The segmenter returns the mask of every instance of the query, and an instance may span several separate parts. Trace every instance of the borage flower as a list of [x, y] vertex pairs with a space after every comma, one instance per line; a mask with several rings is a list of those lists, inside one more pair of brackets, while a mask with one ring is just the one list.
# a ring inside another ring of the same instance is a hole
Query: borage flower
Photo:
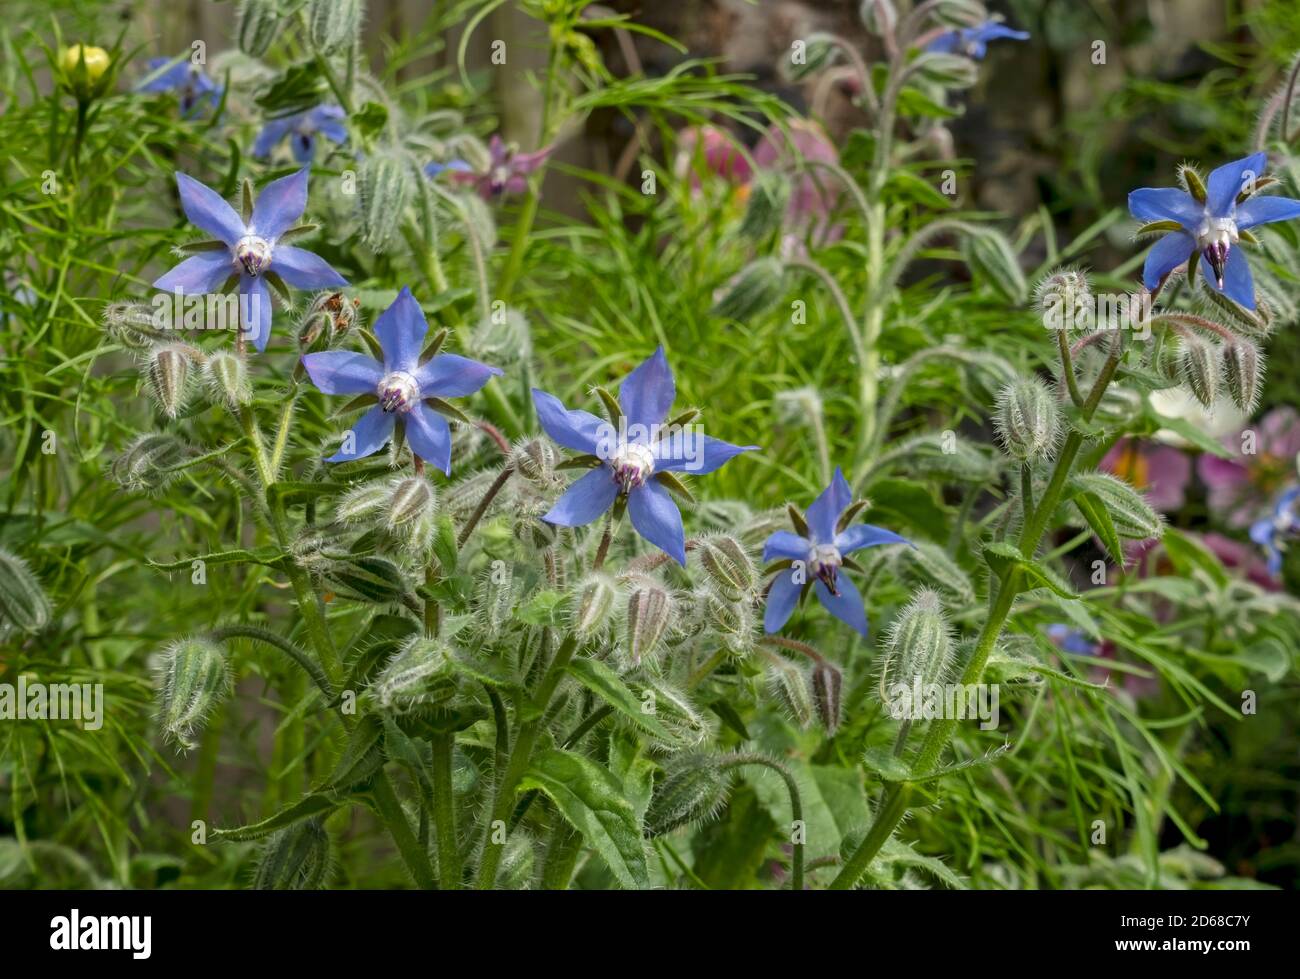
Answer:
[[864, 548], [893, 543], [911, 544], [908, 540], [888, 530], [867, 524], [847, 525], [859, 507], [853, 507], [852, 492], [838, 466], [831, 483], [808, 508], [806, 515], [800, 516], [791, 508], [799, 533], [778, 530], [767, 539], [762, 560], [783, 562], [769, 589], [764, 620], [765, 632], [777, 632], [786, 624], [799, 600], [810, 587], [814, 588], [822, 605], [835, 616], [866, 637], [868, 633], [868, 621], [861, 596], [851, 581], [839, 574], [841, 567], [862, 570], [846, 556]]
[[1145, 223], [1138, 233], [1168, 232], [1153, 245], [1144, 263], [1143, 282], [1148, 290], [1154, 290], [1165, 277], [1182, 264], [1188, 263], [1188, 279], [1193, 277], [1198, 260], [1203, 256], [1202, 274], [1207, 284], [1249, 311], [1255, 308], [1254, 286], [1249, 263], [1236, 245], [1240, 242], [1259, 243], [1248, 231], [1255, 226], [1300, 217], [1300, 201], [1274, 196], [1252, 196], [1273, 181], [1262, 176], [1267, 163], [1266, 153], [1260, 152], [1214, 169], [1205, 184], [1190, 166], [1180, 170], [1186, 188], [1141, 188], [1129, 194], [1129, 208], [1133, 217]]
[[268, 183], [253, 204], [250, 186], [246, 184], [242, 217], [215, 191], [180, 171], [176, 175], [181, 205], [191, 223], [217, 238], [186, 247], [197, 252], [154, 282], [154, 288], [189, 295], [211, 294], [232, 286], [237, 279], [241, 296], [240, 325], [259, 351], [264, 350], [270, 334], [272, 311], [268, 280], [285, 296], [288, 286], [309, 290], [346, 286], [348, 282], [315, 253], [283, 243], [292, 237], [314, 229], [296, 224], [307, 207], [308, 169]]
[[1252, 524], [1249, 533], [1252, 540], [1265, 550], [1269, 573], [1275, 577], [1280, 575], [1288, 539], [1293, 539], [1300, 535], [1300, 485], [1290, 487], [1279, 495], [1270, 514]]
[[939, 34], [924, 47], [927, 52], [963, 55], [979, 61], [985, 57], [988, 42], [1001, 39], [1008, 39], [1024, 41], [1030, 38], [1030, 33], [1012, 29], [997, 21], [989, 20], [975, 26], [945, 31]]
[[355, 423], [339, 452], [325, 460], [329, 462], [350, 461], [374, 454], [389, 441], [399, 420], [414, 455], [450, 475], [451, 432], [444, 415], [463, 417], [444, 399], [471, 395], [481, 389], [491, 377], [501, 375], [501, 370], [458, 355], [436, 353], [440, 340], [434, 344], [434, 356], [420, 364], [420, 357], [429, 326], [423, 312], [408, 288], [404, 287], [391, 305], [376, 319], [373, 329], [384, 357], [382, 363], [362, 353], [334, 350], [305, 354], [301, 360], [315, 386], [325, 394], [372, 396], [379, 401]]
[[580, 526], [593, 522], [618, 502], [626, 507], [636, 532], [684, 566], [686, 562], [684, 530], [680, 513], [666, 486], [680, 488], [675, 472], [710, 473], [738, 454], [758, 446], [737, 446], [696, 432], [695, 427], [679, 421], [665, 422], [676, 395], [673, 375], [661, 347], [622, 381], [617, 402], [621, 414], [611, 422], [581, 410], [568, 410], [557, 397], [533, 388], [533, 400], [542, 429], [559, 445], [588, 456], [593, 469], [570, 485], [542, 520], [561, 526]]
[[253, 148], [253, 156], [264, 160], [285, 138], [290, 137], [292, 155], [300, 164], [309, 164], [315, 159], [317, 136], [322, 136], [338, 145], [344, 144], [348, 137], [347, 129], [340, 120], [347, 118], [343, 108], [333, 105], [320, 105], [311, 109], [268, 121], [259, 133]]
[[148, 74], [136, 87], [136, 92], [147, 93], [176, 92], [178, 98], [181, 116], [187, 118], [201, 110], [213, 110], [220, 104], [223, 88], [203, 71], [202, 67], [191, 62], [187, 55], [176, 59], [160, 58], [150, 59], [147, 63]]
[[505, 194], [519, 194], [527, 190], [527, 176], [539, 168], [553, 151], [553, 147], [547, 147], [530, 153], [519, 153], [503, 141], [499, 135], [492, 135], [489, 145], [489, 161], [486, 171], [480, 172], [450, 167], [452, 179], [461, 184], [473, 187], [484, 200], [491, 201]]

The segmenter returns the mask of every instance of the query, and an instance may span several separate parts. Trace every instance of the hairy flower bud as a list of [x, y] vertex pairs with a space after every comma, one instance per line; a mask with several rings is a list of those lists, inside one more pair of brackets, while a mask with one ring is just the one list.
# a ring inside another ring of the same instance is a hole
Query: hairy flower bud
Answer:
[[842, 670], [835, 664], [825, 661], [814, 663], [811, 676], [812, 694], [817, 716], [828, 734], [834, 734], [839, 725], [842, 713], [842, 696], [841, 692], [843, 676]]
[[344, 494], [334, 506], [335, 519], [346, 522], [362, 522], [377, 518], [389, 507], [392, 499], [392, 488], [390, 484], [382, 481], [372, 481], [360, 485]]
[[349, 299], [344, 293], [337, 291], [328, 291], [317, 294], [308, 307], [299, 325], [298, 338], [301, 347], [310, 348], [324, 336], [326, 346], [342, 336], [357, 323], [360, 299]]
[[556, 453], [550, 439], [538, 438], [526, 438], [516, 443], [511, 449], [511, 463], [515, 471], [525, 478], [548, 489], [553, 485], [555, 478]]
[[252, 396], [245, 360], [230, 351], [220, 350], [208, 357], [203, 366], [203, 377], [214, 400], [231, 408], [236, 408], [250, 403]]
[[999, 395], [995, 416], [995, 428], [1001, 442], [1008, 453], [1022, 462], [1050, 458], [1055, 450], [1059, 434], [1059, 410], [1054, 395], [1038, 379], [1020, 379], [1006, 386]]
[[1184, 384], [1204, 407], [1212, 408], [1217, 400], [1221, 370], [1220, 352], [1217, 345], [1193, 335], [1183, 336], [1180, 368]]
[[1045, 327], [1049, 329], [1083, 330], [1089, 327], [1093, 319], [1093, 297], [1088, 276], [1081, 270], [1070, 267], [1060, 267], [1050, 272], [1040, 280], [1035, 288], [1035, 304], [1041, 315]]
[[958, 89], [965, 89], [974, 85], [978, 79], [978, 68], [971, 59], [959, 55], [939, 52], [926, 52], [917, 57], [913, 67], [916, 76], [925, 81], [945, 88]]
[[653, 655], [665, 637], [673, 614], [673, 600], [667, 588], [653, 578], [642, 578], [634, 583], [628, 597], [626, 616], [626, 642], [633, 664], [639, 665], [643, 658]]
[[432, 483], [422, 476], [411, 476], [397, 480], [392, 488], [387, 507], [387, 524], [392, 529], [408, 526], [426, 520], [431, 515], [435, 505], [435, 495]]
[[668, 766], [665, 776], [656, 785], [645, 815], [644, 823], [647, 835], [652, 838], [662, 836], [683, 825], [699, 825], [715, 817], [725, 803], [730, 781], [725, 769], [718, 763], [719, 759], [701, 754], [689, 753], [676, 757]]
[[107, 305], [104, 310], [103, 319], [105, 328], [114, 339], [133, 349], [146, 349], [153, 345], [157, 332], [157, 311], [151, 303], [141, 302], [115, 302]]
[[160, 678], [160, 722], [163, 733], [183, 749], [190, 750], [198, 745], [195, 737], [214, 708], [218, 706], [228, 693], [229, 679], [224, 652], [215, 642], [201, 638], [187, 638], [175, 642], [165, 651]]
[[739, 235], [752, 241], [762, 241], [781, 228], [791, 196], [791, 181], [786, 174], [778, 170], [760, 170], [751, 182], [746, 211], [738, 229]]
[[476, 590], [475, 611], [478, 624], [489, 637], [498, 637], [510, 621], [517, 597], [517, 591], [513, 566], [508, 562], [498, 559], [481, 573]]
[[401, 159], [392, 155], [373, 155], [361, 163], [358, 175], [359, 202], [362, 231], [366, 245], [377, 252], [386, 252], [395, 242], [402, 222], [402, 218], [412, 197], [412, 178], [409, 166]]
[[173, 436], [165, 434], [147, 434], [137, 437], [113, 463], [110, 470], [114, 480], [124, 487], [136, 491], [156, 492], [164, 488], [180, 475], [176, 469], [186, 458], [187, 448], [182, 441]]
[[271, 46], [279, 31], [282, 15], [275, 0], [241, 0], [237, 16], [236, 38], [240, 50], [253, 57], [261, 57]]
[[191, 360], [197, 356], [197, 351], [185, 344], [170, 343], [156, 346], [151, 352], [146, 371], [149, 387], [160, 410], [170, 418], [175, 418], [184, 406], [189, 387]]
[[327, 52], [352, 46], [359, 38], [364, 5], [361, 0], [311, 0], [308, 15], [312, 44], [318, 51]]
[[748, 653], [753, 647], [755, 625], [751, 602], [747, 600], [733, 600], [712, 590], [705, 589], [699, 599], [705, 625], [716, 635], [726, 649], [738, 655]]
[[800, 666], [781, 657], [773, 657], [767, 671], [768, 684], [773, 697], [783, 706], [791, 720], [801, 728], [809, 728], [816, 716], [816, 709], [812, 699], [809, 677]]
[[39, 581], [22, 558], [0, 547], [0, 621], [28, 633], [38, 632], [49, 623], [52, 612], [50, 603]]
[[313, 890], [321, 888], [325, 884], [331, 866], [330, 839], [320, 818], [312, 818], [297, 822], [278, 831], [269, 837], [262, 850], [253, 882], [253, 888], [259, 890]]
[[970, 27], [989, 20], [988, 10], [980, 0], [941, 0], [933, 14], [935, 20], [943, 24], [956, 27]]
[[729, 599], [738, 601], [754, 589], [758, 579], [756, 567], [748, 551], [736, 538], [724, 534], [708, 535], [701, 539], [698, 550], [699, 559], [715, 588]]
[[[1018, 306], [1025, 301], [1028, 289], [1027, 283], [1017, 257], [1010, 242], [1004, 234], [992, 228], [979, 228], [966, 235], [963, 242], [963, 254], [969, 266], [979, 277], [990, 284], [1007, 302]], [[968, 65], [974, 71], [974, 63], [965, 58], [945, 55]]]
[[782, 62], [786, 78], [791, 81], [801, 81], [824, 70], [833, 64], [839, 52], [833, 35], [818, 32], [812, 34], [804, 40], [800, 58], [791, 57]]
[[922, 685], [942, 683], [947, 677], [953, 658], [953, 645], [951, 631], [937, 593], [929, 589], [923, 589], [915, 593], [911, 602], [899, 612], [888, 636], [882, 678], [882, 688], [891, 677], [908, 684], [918, 676]]
[[403, 712], [416, 708], [432, 706], [445, 702], [454, 695], [456, 686], [449, 650], [438, 640], [418, 635], [409, 639], [387, 663], [374, 681], [371, 691], [382, 709]]
[[715, 297], [715, 303], [710, 313], [718, 317], [745, 321], [767, 310], [779, 300], [785, 289], [784, 267], [778, 259], [771, 257], [762, 257], [745, 266]]
[[860, 0], [859, 7], [859, 16], [865, 28], [872, 33], [882, 37], [892, 35], [896, 27], [898, 19], [897, 10], [892, 0]]
[[620, 589], [614, 579], [600, 572], [595, 572], [579, 583], [573, 592], [571, 603], [571, 625], [574, 633], [583, 638], [599, 633], [607, 626], [614, 612]]
[[1238, 337], [1225, 345], [1223, 349], [1223, 372], [1227, 390], [1234, 403], [1245, 412], [1252, 413], [1258, 402], [1261, 384], [1264, 371], [1261, 353], [1254, 341]]

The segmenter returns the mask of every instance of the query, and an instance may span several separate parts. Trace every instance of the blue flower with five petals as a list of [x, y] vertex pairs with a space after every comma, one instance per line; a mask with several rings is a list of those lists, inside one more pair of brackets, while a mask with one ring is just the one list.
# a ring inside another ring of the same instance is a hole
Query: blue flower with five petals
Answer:
[[436, 407], [443, 398], [468, 396], [480, 390], [491, 377], [501, 375], [500, 369], [454, 354], [437, 354], [421, 365], [419, 361], [429, 327], [423, 312], [408, 288], [403, 288], [393, 303], [377, 318], [373, 329], [383, 353], [383, 363], [361, 353], [338, 350], [308, 353], [301, 360], [314, 385], [324, 393], [339, 395], [374, 395], [379, 402], [362, 416], [350, 431], [351, 437], [328, 462], [350, 461], [374, 454], [389, 441], [399, 420], [403, 424], [405, 437], [414, 455], [450, 475], [451, 434], [448, 423]]
[[182, 117], [188, 118], [201, 110], [213, 110], [220, 104], [223, 88], [210, 77], [186, 55], [175, 59], [161, 58], [150, 59], [147, 63], [148, 74], [136, 87], [136, 91], [146, 93], [176, 92]]
[[1249, 531], [1250, 538], [1266, 551], [1268, 571], [1276, 578], [1281, 573], [1286, 538], [1300, 534], [1300, 484], [1284, 491], [1275, 502], [1272, 514], [1252, 524]]
[[831, 483], [808, 508], [805, 516], [808, 536], [786, 531], [776, 531], [765, 543], [763, 558], [765, 562], [779, 560], [792, 562], [777, 573], [768, 592], [764, 621], [765, 632], [778, 632], [790, 618], [798, 601], [808, 587], [813, 587], [822, 605], [833, 615], [853, 628], [865, 638], [868, 634], [868, 622], [861, 596], [853, 584], [839, 574], [847, 555], [865, 548], [894, 543], [910, 544], [909, 540], [882, 528], [865, 524], [840, 527], [842, 516], [852, 503], [852, 492], [838, 466]]
[[1003, 39], [1026, 40], [1030, 37], [1029, 33], [1012, 29], [999, 22], [990, 20], [969, 28], [954, 29], [940, 34], [924, 48], [928, 52], [964, 55], [973, 59], [980, 60], [985, 57], [988, 41]]
[[661, 347], [622, 381], [617, 400], [622, 413], [617, 426], [583, 410], [568, 410], [556, 396], [533, 388], [533, 402], [542, 428], [558, 445], [592, 457], [593, 469], [571, 485], [542, 519], [559, 526], [581, 526], [593, 522], [622, 499], [636, 531], [683, 566], [686, 562], [685, 539], [681, 515], [660, 476], [682, 472], [703, 474], [715, 471], [739, 453], [754, 450], [757, 446], [738, 446], [698, 433], [693, 426], [664, 425], [676, 395], [674, 378]]
[[334, 105], [320, 105], [311, 109], [271, 120], [265, 124], [254, 143], [253, 156], [264, 160], [286, 137], [290, 137], [293, 156], [300, 164], [310, 164], [314, 160], [316, 149], [316, 137], [320, 135], [341, 146], [348, 138], [347, 129], [341, 121], [347, 115], [341, 107]]
[[[1257, 225], [1300, 217], [1300, 201], [1276, 196], [1253, 196], [1267, 163], [1266, 153], [1260, 152], [1214, 169], [1203, 189], [1198, 178], [1192, 177], [1186, 191], [1178, 188], [1141, 188], [1129, 194], [1129, 208], [1133, 217], [1167, 233], [1153, 245], [1144, 264], [1143, 281], [1146, 288], [1153, 291], [1178, 265], [1205, 257], [1201, 270], [1207, 284], [1249, 311], [1255, 308], [1254, 286], [1249, 264], [1237, 245], [1243, 234]], [[1189, 278], [1195, 269], [1189, 265]]]
[[346, 280], [315, 253], [279, 242], [295, 226], [307, 207], [308, 169], [268, 183], [257, 198], [246, 221], [216, 191], [183, 173], [176, 173], [181, 205], [190, 222], [218, 240], [180, 263], [153, 283], [155, 288], [184, 295], [216, 293], [237, 277], [240, 294], [240, 325], [260, 351], [264, 350], [270, 335], [272, 312], [267, 276], [272, 275], [293, 288], [312, 290], [346, 286]]

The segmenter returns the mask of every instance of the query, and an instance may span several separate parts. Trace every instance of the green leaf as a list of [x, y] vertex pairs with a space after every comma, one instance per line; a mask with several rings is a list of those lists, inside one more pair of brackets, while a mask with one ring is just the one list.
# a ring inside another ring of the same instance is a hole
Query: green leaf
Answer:
[[1230, 580], [1221, 563], [1207, 547], [1199, 541], [1173, 528], [1167, 528], [1162, 539], [1164, 549], [1174, 566], [1175, 571], [1181, 576], [1192, 577], [1195, 570], [1203, 571], [1218, 587], [1226, 587]]
[[570, 663], [566, 670], [589, 690], [637, 726], [660, 738], [670, 740], [674, 737], [652, 713], [647, 713], [643, 708], [643, 703], [615, 671], [602, 662], [586, 658], [577, 658]]
[[515, 619], [521, 623], [534, 626], [561, 626], [566, 618], [568, 593], [552, 590], [542, 590], [530, 597], [528, 601], [518, 606], [514, 612]]
[[880, 747], [866, 749], [863, 756], [863, 765], [883, 781], [888, 782], [899, 782], [908, 781], [912, 775], [910, 766], [902, 759], [894, 755], [888, 749]]
[[519, 784], [519, 791], [538, 790], [546, 794], [565, 818], [597, 852], [622, 886], [629, 888], [648, 887], [649, 877], [641, 825], [633, 805], [623, 794], [622, 784], [609, 771], [583, 755], [554, 749], [541, 752]]
[[266, 836], [280, 829], [307, 818], [329, 812], [338, 807], [339, 801], [331, 795], [323, 793], [312, 793], [268, 818], [259, 822], [229, 829], [214, 829], [212, 835], [214, 839], [237, 841], [246, 841]]
[[1063, 598], [1076, 599], [1080, 597], [1058, 574], [1036, 560], [1027, 558], [1014, 546], [1005, 542], [996, 542], [985, 545], [984, 556], [991, 569], [998, 575], [1003, 578], [1013, 570], [1019, 569], [1024, 575], [1026, 580], [1026, 591], [1038, 588], [1046, 588]]
[[1081, 489], [1073, 498], [1075, 504], [1095, 534], [1105, 547], [1114, 562], [1122, 568], [1125, 564], [1125, 558], [1123, 545], [1103, 501], [1094, 493]]
[[349, 121], [364, 141], [379, 135], [383, 130], [387, 123], [389, 113], [387, 108], [381, 102], [368, 101], [349, 116]]

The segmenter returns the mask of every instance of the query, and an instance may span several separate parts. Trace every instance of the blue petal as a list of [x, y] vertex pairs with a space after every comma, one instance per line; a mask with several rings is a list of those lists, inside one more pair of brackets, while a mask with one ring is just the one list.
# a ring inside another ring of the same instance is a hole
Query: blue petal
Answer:
[[1128, 199], [1130, 213], [1136, 219], [1145, 223], [1166, 220], [1175, 220], [1190, 231], [1194, 231], [1202, 218], [1204, 208], [1189, 194], [1178, 188], [1142, 188], [1130, 192]]
[[309, 171], [304, 168], [291, 175], [273, 181], [261, 190], [255, 203], [251, 226], [259, 236], [273, 240], [295, 225], [303, 215], [307, 202]]
[[291, 151], [296, 161], [305, 166], [311, 163], [315, 156], [315, 136], [313, 132], [301, 130], [297, 130], [291, 134]]
[[840, 516], [852, 501], [851, 491], [839, 467], [837, 467], [831, 483], [808, 508], [806, 516], [812, 539], [816, 543], [829, 544], [834, 541], [836, 534], [836, 525]]
[[375, 321], [373, 329], [384, 353], [385, 372], [402, 371], [413, 373], [417, 370], [419, 358], [428, 329], [427, 321], [421, 308], [408, 287], [403, 287], [394, 301]]
[[1224, 286], [1220, 291], [1208, 262], [1202, 261], [1202, 274], [1209, 285], [1247, 310], [1255, 310], [1255, 298], [1252, 275], [1247, 258], [1240, 247], [1231, 247], [1224, 268]]
[[446, 418], [422, 402], [405, 415], [405, 432], [407, 441], [415, 455], [436, 467], [446, 475], [450, 475], [451, 433]]
[[666, 489], [654, 477], [628, 494], [628, 512], [634, 527], [641, 536], [658, 547], [684, 567], [686, 563], [684, 531], [680, 512]]
[[1154, 290], [1163, 278], [1178, 266], [1188, 260], [1195, 248], [1195, 241], [1191, 236], [1182, 232], [1171, 232], [1160, 239], [1152, 246], [1145, 261], [1143, 275], [1143, 283], [1148, 290]]
[[492, 376], [501, 376], [502, 370], [456, 354], [441, 354], [420, 366], [414, 375], [424, 397], [462, 397], [470, 395], [481, 389]]
[[927, 44], [925, 51], [935, 53], [953, 53], [961, 43], [962, 39], [959, 30], [952, 30], [943, 33]]
[[1262, 176], [1267, 166], [1267, 155], [1263, 152], [1259, 152], [1247, 157], [1224, 165], [1212, 171], [1207, 180], [1207, 198], [1206, 207], [1211, 216], [1226, 217], [1232, 214], [1236, 198], [1250, 182]]
[[253, 147], [252, 154], [255, 158], [262, 159], [266, 158], [283, 139], [293, 125], [291, 117], [269, 121], [263, 126], [256, 139]]
[[581, 526], [592, 522], [611, 507], [618, 493], [618, 487], [609, 468], [601, 464], [570, 485], [566, 491], [542, 519], [550, 523], [562, 526]]
[[233, 208], [218, 194], [207, 186], [183, 173], [177, 172], [176, 177], [181, 205], [187, 217], [195, 226], [219, 239], [228, 245], [234, 246], [245, 233], [244, 224]]
[[544, 391], [534, 388], [532, 392], [534, 405], [541, 427], [555, 443], [576, 452], [595, 454], [600, 440], [611, 435], [612, 427], [608, 422], [583, 410], [567, 410], [559, 399]]
[[790, 531], [776, 531], [765, 542], [762, 561], [767, 562], [777, 559], [806, 560], [812, 545], [808, 540]]
[[324, 260], [312, 252], [291, 246], [276, 245], [272, 253], [272, 270], [277, 274], [290, 286], [301, 289], [310, 290], [347, 286], [347, 281]]
[[859, 524], [847, 528], [835, 537], [834, 544], [843, 556], [858, 550], [881, 545], [898, 543], [911, 544], [909, 540], [891, 531], [873, 525]]
[[1027, 32], [1012, 29], [1001, 23], [989, 21], [974, 29], [974, 36], [984, 42], [1001, 39], [1028, 40], [1031, 35]]
[[[354, 440], [353, 452], [346, 452], [342, 446], [336, 454], [325, 459], [328, 462], [349, 461], [369, 456], [383, 447], [391, 438], [396, 419], [396, 413], [386, 412], [377, 404], [364, 414], [349, 430]], [[345, 447], [347, 441], [345, 432]]]
[[272, 299], [267, 283], [261, 276], [253, 276], [243, 275], [240, 282], [241, 302], [241, 325], [256, 348], [260, 352], [264, 351], [270, 337], [272, 318]]
[[[136, 85], [135, 90], [142, 93], [154, 93], [174, 90], [186, 84], [190, 69], [189, 56], [182, 56], [176, 59], [160, 58], [150, 59], [147, 63], [148, 74], [144, 80]], [[171, 66], [154, 78], [153, 74], [167, 65]]]
[[319, 126], [319, 133], [336, 144], [342, 144], [346, 142], [348, 137], [347, 129], [341, 122], [327, 121]]
[[1276, 196], [1263, 196], [1250, 199], [1238, 206], [1236, 214], [1237, 227], [1242, 231], [1258, 225], [1300, 217], [1300, 201]]
[[154, 282], [154, 288], [172, 293], [179, 288], [183, 294], [204, 294], [216, 292], [227, 279], [235, 273], [230, 253], [224, 249], [199, 253], [184, 260]]
[[382, 366], [372, 358], [357, 352], [334, 350], [306, 354], [302, 358], [302, 362], [313, 384], [323, 393], [336, 395], [375, 392], [383, 374]]
[[768, 591], [764, 617], [764, 629], [766, 633], [776, 633], [787, 623], [795, 608], [804, 584], [795, 582], [795, 575], [791, 569], [784, 569], [776, 575]]
[[865, 639], [868, 635], [868, 622], [861, 596], [851, 581], [841, 575], [837, 580], [838, 596], [833, 595], [822, 581], [817, 580], [814, 585], [818, 598], [826, 609], [833, 615], [860, 633]]
[[707, 436], [698, 435], [694, 429], [688, 428], [676, 435], [660, 441], [653, 447], [656, 457], [655, 468], [662, 471], [687, 472], [697, 474], [705, 474], [715, 471], [738, 454], [759, 449], [756, 445], [738, 446]]
[[624, 379], [620, 388], [618, 400], [627, 418], [627, 426], [639, 425], [648, 427], [664, 420], [675, 399], [675, 382], [661, 345], [651, 357], [646, 360]]

